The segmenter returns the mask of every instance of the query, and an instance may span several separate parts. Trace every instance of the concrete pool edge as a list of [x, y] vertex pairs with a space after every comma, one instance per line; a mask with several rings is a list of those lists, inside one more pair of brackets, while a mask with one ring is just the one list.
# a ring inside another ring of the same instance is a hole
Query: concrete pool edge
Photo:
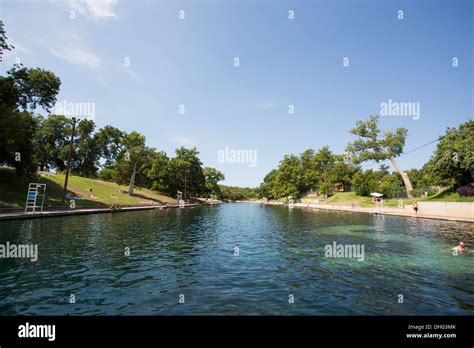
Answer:
[[[71, 216], [91, 214], [114, 213], [149, 210], [162, 210], [174, 208], [179, 208], [179, 205], [170, 205], [166, 206], [160, 205], [155, 205], [153, 206], [142, 206], [122, 207], [114, 211], [109, 208], [99, 208], [79, 209], [61, 210], [57, 211], [29, 212], [28, 213], [22, 212], [0, 214], [0, 221], [43, 218], [52, 217]], [[215, 202], [213, 203], [202, 203], [198, 204], [194, 203], [190, 204], [185, 204], [184, 208], [208, 205], [222, 204]]]
[[[389, 208], [381, 208], [377, 211], [375, 207], [368, 208], [337, 205], [306, 203], [295, 203], [293, 207], [300, 208], [336, 211], [353, 212], [381, 215], [386, 215], [406, 217], [425, 219], [443, 220], [447, 221], [464, 222], [474, 223], [474, 218], [443, 215], [435, 215], [419, 213], [416, 217], [412, 212], [405, 209]], [[272, 205], [287, 206], [287, 204], [280, 202], [271, 202], [249, 201], [238, 201], [235, 203], [248, 203]]]

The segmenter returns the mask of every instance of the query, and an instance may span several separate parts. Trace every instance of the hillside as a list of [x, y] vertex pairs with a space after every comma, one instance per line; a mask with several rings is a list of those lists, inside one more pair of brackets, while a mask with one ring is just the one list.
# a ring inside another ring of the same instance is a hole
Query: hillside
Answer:
[[[131, 205], [170, 204], [176, 204], [176, 199], [156, 192], [148, 189], [140, 188], [135, 188], [135, 196], [127, 196], [127, 187], [108, 182], [75, 176], [70, 176], [68, 184], [68, 199], [74, 199], [76, 206], [81, 207], [90, 206], [109, 206], [114, 204], [125, 205]], [[64, 174], [59, 174], [48, 176], [39, 175], [33, 178], [28, 178], [17, 176], [12, 168], [0, 167], [0, 208], [15, 208], [24, 207], [29, 183], [34, 182], [45, 183], [47, 186], [47, 193], [45, 201], [45, 207], [52, 206], [61, 206], [62, 193], [64, 182]]]

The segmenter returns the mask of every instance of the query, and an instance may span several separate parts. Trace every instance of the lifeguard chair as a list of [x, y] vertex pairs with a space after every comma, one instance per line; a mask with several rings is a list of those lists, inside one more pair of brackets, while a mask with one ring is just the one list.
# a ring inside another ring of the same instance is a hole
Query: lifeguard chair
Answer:
[[28, 212], [28, 209], [31, 209], [31, 212], [35, 212], [37, 208], [40, 208], [40, 211], [43, 211], [43, 207], [46, 193], [46, 184], [36, 183], [30, 183], [28, 189], [27, 197], [25, 207], [25, 212]]

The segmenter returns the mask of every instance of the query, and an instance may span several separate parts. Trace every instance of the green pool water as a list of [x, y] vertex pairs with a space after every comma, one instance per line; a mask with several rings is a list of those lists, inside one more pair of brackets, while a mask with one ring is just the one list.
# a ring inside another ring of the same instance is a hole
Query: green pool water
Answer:
[[[0, 243], [38, 244], [38, 262], [27, 259], [0, 258], [0, 315], [262, 315], [474, 315], [474, 253], [453, 256], [451, 249], [462, 239], [474, 249], [474, 224], [454, 222], [345, 212], [324, 211], [253, 204], [225, 204], [218, 206], [204, 206], [192, 208], [77, 216], [0, 222]], [[346, 257], [332, 258], [325, 256], [325, 246], [333, 243], [364, 246], [364, 261]], [[71, 295], [75, 296], [75, 303], [70, 303]], [[124, 255], [127, 247], [131, 255]]]

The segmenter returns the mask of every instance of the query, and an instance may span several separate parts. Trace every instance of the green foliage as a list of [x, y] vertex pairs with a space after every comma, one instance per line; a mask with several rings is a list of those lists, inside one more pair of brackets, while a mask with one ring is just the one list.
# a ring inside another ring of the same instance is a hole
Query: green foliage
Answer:
[[[7, 72], [7, 76], [0, 76], [0, 164], [14, 167], [19, 175], [30, 175], [34, 173], [38, 164], [38, 156], [35, 156], [35, 135], [40, 122], [39, 118], [28, 112], [28, 109], [34, 110], [38, 105], [47, 111], [54, 105], [60, 86], [60, 80], [51, 72], [39, 68], [29, 69], [20, 65], [16, 65]], [[4, 50], [10, 50], [14, 47], [7, 43], [7, 38], [3, 23], [0, 20], [0, 61]]]
[[304, 187], [303, 178], [303, 169], [299, 158], [294, 155], [286, 155], [280, 162], [278, 169], [270, 172], [264, 179], [262, 184], [259, 189], [262, 196], [267, 198], [276, 199], [289, 196], [298, 197]]
[[375, 172], [372, 170], [368, 170], [366, 171], [355, 174], [352, 181], [353, 189], [358, 195], [363, 196], [369, 196], [371, 192], [375, 192], [378, 190], [380, 181], [382, 176], [380, 172]]
[[23, 112], [17, 111], [14, 107], [8, 106], [4, 104], [0, 104], [0, 164], [10, 166], [15, 168], [18, 175], [32, 175], [36, 170], [36, 166], [34, 146], [32, 140], [37, 129], [39, 120], [29, 113], [24, 111]]
[[352, 155], [354, 163], [360, 163], [368, 160], [372, 160], [377, 162], [393, 158], [398, 157], [403, 151], [407, 134], [407, 130], [404, 128], [398, 128], [393, 132], [386, 132], [382, 135], [378, 125], [379, 118], [377, 115], [373, 115], [366, 121], [357, 121], [355, 128], [350, 129], [350, 133], [359, 137], [353, 142], [348, 144], [346, 151]]
[[425, 167], [426, 174], [435, 184], [454, 189], [460, 186], [472, 184], [474, 180], [474, 121], [467, 121], [459, 126], [459, 128], [448, 128], [445, 134], [440, 141], [432, 157]]
[[412, 197], [413, 193], [413, 188], [410, 180], [408, 176], [398, 165], [396, 158], [402, 154], [406, 139], [407, 133], [407, 129], [403, 128], [397, 128], [394, 132], [388, 131], [382, 134], [378, 126], [379, 116], [373, 115], [366, 121], [357, 120], [356, 127], [351, 129], [350, 133], [359, 137], [347, 146], [346, 151], [351, 154], [355, 163], [361, 163], [368, 160], [372, 160], [378, 162], [386, 160], [390, 160], [395, 169], [402, 177], [408, 197]]
[[329, 147], [325, 146], [316, 152], [312, 149], [308, 149], [299, 156], [292, 155], [284, 157], [277, 168], [268, 173], [264, 179], [258, 190], [261, 197], [265, 197], [271, 199], [285, 198], [289, 196], [300, 197], [310, 190], [317, 190], [327, 195], [331, 193], [336, 183], [344, 184], [346, 187], [350, 185], [353, 175], [359, 171], [359, 167], [345, 162], [343, 156], [339, 155], [335, 155], [330, 151]]
[[34, 144], [36, 157], [41, 170], [56, 169], [63, 171], [66, 169], [66, 163], [71, 132], [72, 122], [69, 118], [61, 115], [49, 115], [46, 119], [42, 119], [36, 132], [34, 138]]
[[111, 182], [115, 182], [115, 169], [112, 167], [106, 167], [102, 169], [101, 169], [99, 173], [98, 174], [98, 179], [104, 181]]
[[75, 153], [72, 160], [72, 170], [84, 177], [95, 177], [98, 169], [100, 155], [100, 151], [94, 135], [95, 123], [91, 120], [81, 120], [77, 126], [75, 141]]
[[258, 198], [259, 194], [257, 190], [253, 188], [243, 187], [245, 188], [232, 186], [219, 185], [220, 191], [220, 199], [227, 201], [249, 200]]
[[2, 58], [4, 53], [4, 51], [8, 50], [8, 51], [14, 48], [12, 45], [8, 44], [7, 39], [6, 32], [4, 28], [4, 24], [2, 20], [0, 20], [0, 63], [2, 62]]
[[225, 180], [225, 177], [223, 173], [213, 168], [208, 167], [204, 167], [206, 168], [203, 168], [203, 173], [205, 177], [205, 195], [208, 197], [214, 196], [215, 197], [220, 197], [221, 191], [220, 193], [220, 188], [218, 184], [219, 181]]
[[125, 133], [116, 128], [109, 125], [106, 125], [97, 132], [94, 137], [97, 144], [98, 149], [100, 150], [100, 157], [105, 160], [104, 166], [109, 166], [113, 165], [118, 159], [123, 150], [121, 138], [122, 139]]
[[176, 194], [177, 191], [181, 191], [186, 194], [186, 198], [192, 195], [197, 195], [205, 193], [205, 177], [202, 168], [202, 163], [198, 156], [199, 153], [196, 148], [188, 149], [181, 147], [175, 150], [176, 156], [169, 161], [168, 180], [169, 187], [168, 188], [170, 194]]
[[7, 73], [7, 77], [2, 77], [0, 84], [5, 92], [0, 97], [0, 102], [10, 106], [14, 106], [26, 110], [35, 110], [38, 105], [48, 112], [55, 103], [57, 95], [61, 84], [60, 80], [53, 72], [38, 68], [27, 68], [20, 65], [14, 65]]
[[383, 193], [385, 198], [400, 198], [405, 197], [405, 190], [402, 178], [397, 172], [392, 174], [383, 176], [382, 180], [381, 180], [379, 188], [375, 188]]

